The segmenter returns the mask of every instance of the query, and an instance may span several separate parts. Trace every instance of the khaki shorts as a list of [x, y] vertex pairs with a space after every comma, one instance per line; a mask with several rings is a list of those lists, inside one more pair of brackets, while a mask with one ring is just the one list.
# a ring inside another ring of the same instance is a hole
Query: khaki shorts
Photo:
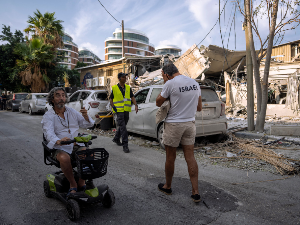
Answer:
[[163, 139], [164, 146], [165, 145], [173, 147], [177, 147], [180, 145], [178, 144], [187, 145], [194, 145], [195, 141], [196, 132], [195, 121], [188, 121], [190, 122], [171, 123], [165, 122], [164, 124]]
[[72, 157], [74, 160], [75, 158], [75, 152], [83, 150], [87, 147], [84, 146], [74, 145], [73, 150], [71, 155], [65, 151], [59, 149], [52, 153], [52, 159], [53, 157], [56, 161], [58, 159], [56, 158], [58, 154], [59, 153], [61, 152], [69, 154], [71, 158]]

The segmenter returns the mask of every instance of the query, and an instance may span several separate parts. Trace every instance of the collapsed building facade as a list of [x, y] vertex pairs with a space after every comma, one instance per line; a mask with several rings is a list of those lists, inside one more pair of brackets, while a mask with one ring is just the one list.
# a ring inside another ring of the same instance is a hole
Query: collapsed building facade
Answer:
[[[117, 74], [121, 72], [129, 73], [129, 78], [128, 82], [134, 91], [136, 91], [145, 86], [153, 84], [162, 84], [161, 68], [166, 64], [171, 62], [176, 65], [180, 73], [197, 80], [199, 83], [214, 87], [218, 94], [221, 100], [226, 101], [227, 108], [242, 108], [247, 106], [247, 84], [246, 55], [246, 51], [235, 51], [229, 50], [213, 45], [198, 47], [194, 45], [180, 56], [168, 55], [156, 55], [143, 57], [131, 56], [127, 56], [117, 60], [80, 68], [78, 69], [81, 74], [80, 80], [83, 88], [90, 89], [106, 89], [110, 92], [111, 86], [118, 83]], [[273, 47], [272, 58], [269, 75], [269, 103], [267, 109], [267, 115], [273, 115], [275, 111], [278, 116], [284, 115], [291, 116], [299, 115], [300, 89], [300, 69], [300, 40]], [[261, 78], [265, 69], [263, 60], [260, 66]], [[256, 89], [254, 83], [254, 96]]]

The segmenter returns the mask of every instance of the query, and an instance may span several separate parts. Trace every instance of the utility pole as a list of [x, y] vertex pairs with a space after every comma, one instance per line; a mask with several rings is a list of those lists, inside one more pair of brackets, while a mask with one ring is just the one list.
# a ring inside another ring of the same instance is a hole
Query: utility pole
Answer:
[[[125, 53], [124, 42], [124, 20], [122, 20], [122, 58], [125, 57]], [[125, 74], [125, 64], [124, 63], [126, 62], [123, 62], [123, 71]]]
[[243, 27], [245, 31], [246, 47], [246, 58], [247, 78], [247, 114], [248, 130], [253, 132], [254, 128], [254, 102], [253, 83], [253, 67], [250, 48], [249, 34], [247, 26], [247, 15], [245, 3], [250, 0], [244, 0], [244, 8], [245, 16], [244, 25]]
[[122, 19], [122, 57], [126, 56], [125, 55], [124, 41], [124, 22]]

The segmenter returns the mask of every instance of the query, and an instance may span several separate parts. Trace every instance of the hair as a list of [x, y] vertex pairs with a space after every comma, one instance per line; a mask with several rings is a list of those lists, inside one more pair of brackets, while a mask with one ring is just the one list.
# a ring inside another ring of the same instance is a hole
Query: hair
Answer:
[[162, 69], [164, 73], [170, 76], [173, 76], [174, 74], [179, 72], [177, 68], [173, 63], [168, 63], [170, 64], [164, 65]]
[[54, 100], [54, 96], [56, 92], [60, 90], [64, 91], [66, 97], [67, 99], [67, 94], [66, 90], [62, 87], [55, 87], [48, 93], [47, 97], [47, 101], [53, 108], [53, 103], [52, 101]]

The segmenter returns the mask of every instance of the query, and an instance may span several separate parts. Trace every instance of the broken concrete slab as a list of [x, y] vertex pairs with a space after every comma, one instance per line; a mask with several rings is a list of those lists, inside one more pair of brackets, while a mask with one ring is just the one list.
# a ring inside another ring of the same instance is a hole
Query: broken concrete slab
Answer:
[[270, 127], [270, 135], [287, 136], [300, 136], [300, 126], [288, 125], [274, 125]]
[[267, 104], [267, 107], [266, 116], [283, 117], [293, 117], [298, 116], [298, 115], [297, 111], [292, 110], [285, 106], [286, 105], [278, 104]]

